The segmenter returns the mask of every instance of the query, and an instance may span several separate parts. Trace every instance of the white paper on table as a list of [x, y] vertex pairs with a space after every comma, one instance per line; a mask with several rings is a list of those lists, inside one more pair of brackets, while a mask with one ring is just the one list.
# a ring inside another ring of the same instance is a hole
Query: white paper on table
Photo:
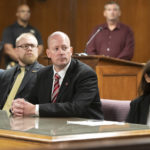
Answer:
[[124, 125], [125, 123], [124, 122], [120, 122], [108, 121], [100, 121], [90, 120], [87, 120], [83, 121], [67, 121], [67, 124], [72, 124], [81, 125], [94, 126], [107, 125]]

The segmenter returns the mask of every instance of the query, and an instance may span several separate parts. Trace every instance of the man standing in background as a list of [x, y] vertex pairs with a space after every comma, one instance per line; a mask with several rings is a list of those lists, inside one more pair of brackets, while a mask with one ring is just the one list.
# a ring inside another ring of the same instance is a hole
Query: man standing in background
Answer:
[[13, 24], [9, 26], [4, 30], [3, 34], [2, 41], [4, 45], [4, 52], [6, 55], [6, 65], [9, 65], [10, 67], [14, 66], [15, 62], [17, 61], [17, 57], [14, 48], [16, 47], [15, 43], [18, 36], [23, 33], [27, 33], [29, 32], [31, 33], [37, 38], [38, 42], [38, 54], [41, 55], [43, 51], [43, 42], [40, 34], [38, 30], [30, 25], [29, 26], [30, 13], [30, 9], [28, 5], [24, 4], [18, 6], [16, 15], [17, 17], [17, 21]]
[[133, 33], [129, 27], [119, 22], [119, 18], [121, 14], [120, 7], [116, 2], [112, 1], [105, 4], [104, 9], [104, 17], [106, 18], [106, 22], [105, 24], [99, 25], [94, 29], [90, 39], [87, 45], [86, 46], [86, 52], [90, 55], [103, 55], [118, 58], [122, 59], [131, 60], [133, 56], [134, 52], [134, 38]]

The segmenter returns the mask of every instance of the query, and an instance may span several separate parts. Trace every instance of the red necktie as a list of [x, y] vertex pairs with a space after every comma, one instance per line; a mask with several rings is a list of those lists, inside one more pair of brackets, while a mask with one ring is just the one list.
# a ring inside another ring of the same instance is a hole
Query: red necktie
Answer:
[[57, 94], [58, 96], [60, 86], [59, 83], [60, 76], [56, 73], [54, 77], [55, 77], [54, 86], [53, 92], [52, 95], [52, 103], [55, 103], [57, 98]]

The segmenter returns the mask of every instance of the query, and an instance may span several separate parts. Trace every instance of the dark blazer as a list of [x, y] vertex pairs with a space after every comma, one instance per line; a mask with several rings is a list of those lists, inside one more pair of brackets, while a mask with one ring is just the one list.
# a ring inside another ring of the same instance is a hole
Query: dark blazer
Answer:
[[53, 71], [52, 66], [48, 66], [40, 70], [38, 73], [37, 81], [33, 90], [29, 98], [29, 101], [34, 104], [39, 104], [39, 115], [43, 117], [75, 117], [88, 118], [99, 119], [103, 119], [103, 115], [102, 114], [99, 93], [97, 82], [97, 78], [96, 74], [90, 67], [83, 63], [78, 60], [72, 59], [71, 63], [69, 67], [63, 80], [63, 82], [60, 88], [59, 93], [56, 100], [56, 103], [51, 103], [51, 98], [53, 79]]
[[1, 81], [2, 79], [1, 80], [2, 76], [2, 75], [4, 71], [3, 69], [0, 69], [0, 84], [3, 82]]
[[[24, 98], [26, 99], [29, 95], [29, 94], [35, 83], [37, 76], [37, 71], [39, 71], [42, 67], [43, 69], [43, 66], [37, 62], [35, 62], [31, 69], [26, 73], [24, 78], [20, 86], [15, 98]], [[3, 82], [0, 85], [0, 109], [2, 109], [5, 103], [10, 90], [10, 87], [13, 81], [15, 72], [16, 72], [17, 67], [16, 66], [3, 72], [1, 78], [0, 77], [0, 82]]]
[[141, 96], [131, 102], [130, 106], [130, 110], [126, 121], [130, 123], [142, 124], [146, 124], [147, 123], [147, 119], [149, 110], [150, 102], [150, 95], [145, 95]]

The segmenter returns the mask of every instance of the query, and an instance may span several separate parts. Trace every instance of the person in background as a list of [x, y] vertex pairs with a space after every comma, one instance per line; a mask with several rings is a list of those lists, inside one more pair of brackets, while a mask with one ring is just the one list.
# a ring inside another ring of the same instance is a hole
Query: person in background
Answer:
[[150, 61], [148, 61], [143, 70], [143, 72], [140, 85], [139, 90], [139, 97], [132, 101], [131, 100], [130, 109], [127, 119], [125, 120], [130, 123], [143, 124], [145, 124], [150, 125]]
[[134, 52], [134, 36], [132, 31], [127, 25], [123, 24], [119, 21], [119, 18], [121, 14], [120, 7], [116, 2], [112, 1], [107, 3], [106, 3], [104, 7], [104, 16], [106, 19], [106, 23], [101, 25], [98, 25], [93, 31], [90, 38], [92, 39], [87, 43], [86, 48], [86, 52], [90, 55], [103, 55], [121, 59], [130, 60], [132, 59]]
[[34, 34], [38, 41], [38, 54], [41, 55], [43, 51], [43, 42], [40, 34], [38, 30], [29, 24], [30, 14], [30, 9], [28, 5], [24, 4], [18, 6], [16, 15], [17, 17], [17, 21], [13, 24], [7, 27], [3, 32], [2, 40], [4, 52], [6, 55], [6, 65], [9, 68], [15, 65], [15, 62], [17, 62], [17, 56], [14, 49], [15, 49], [16, 45], [15, 44], [17, 43], [15, 43], [18, 36], [23, 33], [27, 33], [29, 32], [33, 34]]
[[34, 85], [37, 77], [37, 71], [44, 67], [43, 66], [37, 62], [38, 56], [38, 43], [36, 38], [33, 34], [29, 33], [22, 33], [16, 40], [16, 45], [15, 52], [18, 59], [18, 64], [14, 67], [3, 72], [1, 76], [0, 77], [0, 109], [5, 110], [6, 110], [9, 115], [9, 110], [14, 99], [19, 97], [23, 98], [27, 98], [28, 97], [30, 92]]
[[101, 108], [101, 104], [100, 100], [97, 80], [97, 76], [94, 70], [87, 65], [83, 63], [78, 60], [71, 58], [73, 50], [70, 44], [69, 36], [62, 32], [58, 31], [51, 34], [48, 39], [48, 44], [47, 55], [51, 60], [53, 64], [52, 66], [48, 66], [40, 70], [38, 73], [36, 84], [31, 92], [31, 95], [27, 98], [28, 102], [24, 99], [19, 98], [13, 101], [11, 110], [14, 116], [22, 117], [25, 116], [30, 116], [34, 115], [42, 117], [75, 117], [97, 119], [103, 119], [103, 116]]

